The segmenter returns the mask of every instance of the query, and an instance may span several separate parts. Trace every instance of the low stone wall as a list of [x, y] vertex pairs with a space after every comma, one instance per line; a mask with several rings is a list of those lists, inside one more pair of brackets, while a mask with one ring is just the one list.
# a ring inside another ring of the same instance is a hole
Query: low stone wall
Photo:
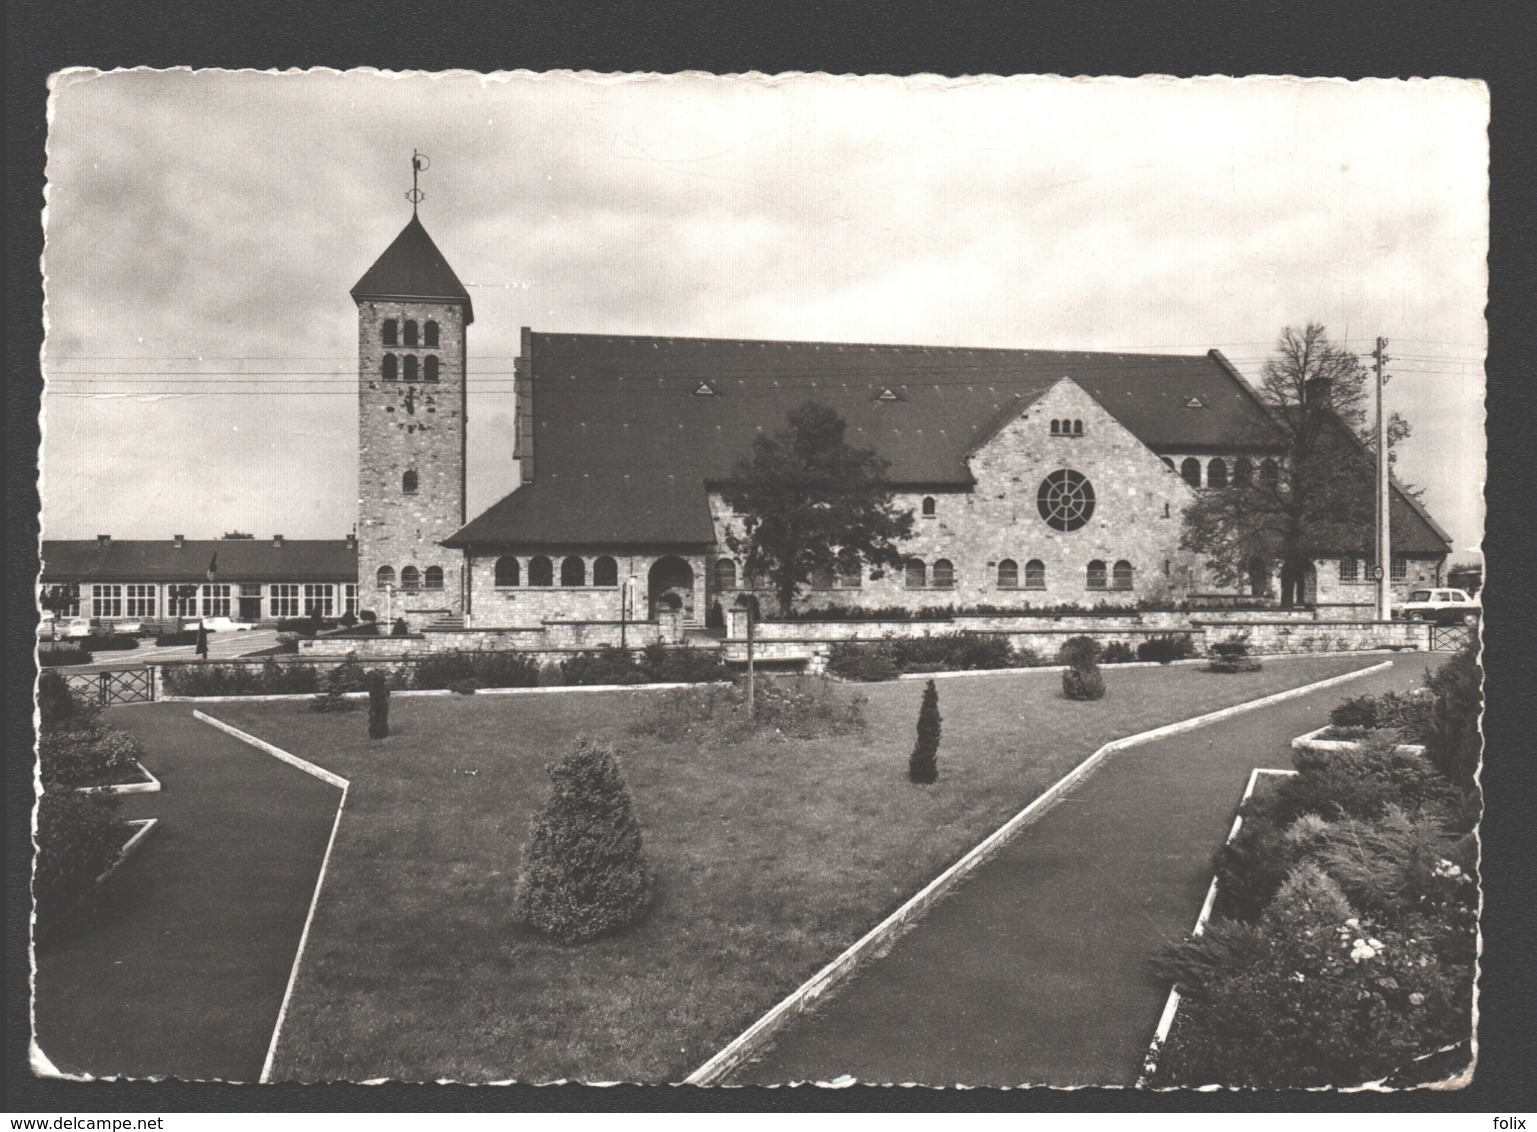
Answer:
[[1430, 648], [1430, 626], [1424, 623], [1383, 621], [1325, 622], [1306, 624], [1271, 621], [1246, 623], [1212, 622], [1202, 625], [1206, 642], [1228, 640], [1243, 634], [1254, 654], [1268, 654], [1355, 651], [1386, 648], [1425, 651]]

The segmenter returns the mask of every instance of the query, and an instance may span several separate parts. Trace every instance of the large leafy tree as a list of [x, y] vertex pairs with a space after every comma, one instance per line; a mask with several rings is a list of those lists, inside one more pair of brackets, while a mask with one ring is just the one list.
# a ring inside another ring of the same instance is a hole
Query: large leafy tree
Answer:
[[797, 592], [816, 572], [833, 571], [846, 574], [863, 570], [868, 563], [879, 578], [883, 567], [897, 567], [905, 560], [898, 544], [912, 533], [913, 513], [895, 509], [886, 477], [888, 464], [872, 451], [855, 447], [845, 441], [846, 424], [836, 410], [811, 400], [788, 413], [786, 430], [754, 439], [752, 456], [738, 460], [729, 483], [722, 485], [722, 499], [740, 518], [741, 531], [732, 526], [725, 541], [732, 552], [743, 557], [747, 577], [770, 580], [782, 613], [787, 615]]
[[[1287, 326], [1263, 367], [1258, 395], [1269, 411], [1267, 424], [1250, 439], [1254, 447], [1272, 450], [1274, 458], [1243, 464], [1229, 487], [1204, 491], [1185, 511], [1181, 545], [1204, 556], [1217, 582], [1228, 586], [1253, 574], [1258, 564], [1280, 563], [1281, 603], [1289, 607], [1302, 599], [1307, 566], [1317, 554], [1346, 551], [1369, 556], [1374, 519], [1375, 443], [1368, 369], [1358, 356], [1330, 340], [1324, 326], [1312, 322], [1300, 330]], [[1389, 448], [1409, 435], [1409, 425], [1395, 413], [1388, 423]]]

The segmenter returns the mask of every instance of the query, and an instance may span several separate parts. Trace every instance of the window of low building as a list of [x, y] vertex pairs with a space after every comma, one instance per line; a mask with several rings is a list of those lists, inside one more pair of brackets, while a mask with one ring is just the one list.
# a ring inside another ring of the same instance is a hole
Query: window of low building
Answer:
[[1402, 582], [1406, 580], [1408, 575], [1408, 563], [1405, 557], [1395, 556], [1390, 559], [1390, 582]]
[[[269, 599], [270, 615], [277, 618], [291, 618], [299, 616], [299, 584], [272, 584], [269, 588]], [[380, 571], [381, 576], [388, 570], [392, 582], [394, 572], [388, 567], [382, 567]]]
[[125, 609], [126, 617], [156, 617], [157, 587], [151, 584], [130, 584], [125, 587], [126, 604]]
[[190, 617], [197, 616], [198, 586], [188, 583], [167, 586], [167, 615], [174, 617]]
[[819, 566], [812, 569], [810, 576], [810, 586], [813, 591], [826, 591], [834, 588], [834, 574], [832, 568], [828, 566]]
[[520, 583], [520, 567], [519, 560], [514, 556], [501, 556], [496, 561], [494, 571], [494, 585], [499, 588], [508, 588], [517, 587]]
[[109, 584], [93, 584], [92, 617], [122, 617], [122, 586]]
[[356, 615], [358, 611], [358, 587], [356, 583], [344, 583], [343, 588], [344, 614]]
[[201, 588], [202, 603], [201, 614], [205, 616], [231, 616], [231, 587], [226, 584], [204, 584]]
[[328, 584], [304, 584], [303, 602], [305, 616], [313, 616], [317, 614], [322, 617], [329, 617], [334, 615], [335, 586]]
[[837, 583], [840, 588], [847, 589], [855, 589], [862, 588], [863, 573], [862, 566], [857, 563], [851, 566], [838, 568], [837, 577]]
[[1086, 585], [1089, 590], [1103, 590], [1107, 588], [1107, 572], [1106, 563], [1100, 560], [1092, 560], [1087, 567]]
[[1339, 560], [1338, 572], [1339, 581], [1345, 583], [1354, 583], [1359, 581], [1359, 561], [1353, 557], [1343, 557]]
[[1017, 561], [1010, 559], [1006, 559], [998, 562], [997, 573], [997, 586], [1002, 589], [1010, 589], [1017, 588], [1019, 584], [1019, 573]]

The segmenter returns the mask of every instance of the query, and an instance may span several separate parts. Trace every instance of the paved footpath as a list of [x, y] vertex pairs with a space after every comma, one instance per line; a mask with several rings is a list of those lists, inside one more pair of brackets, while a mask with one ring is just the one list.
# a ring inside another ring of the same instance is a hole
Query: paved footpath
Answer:
[[1424, 657], [1409, 657], [1389, 670], [1112, 755], [1046, 814], [1015, 837], [929, 912], [885, 957], [874, 960], [819, 1009], [792, 1022], [762, 1059], [738, 1068], [730, 1082], [764, 1084], [852, 1077], [871, 1083], [1129, 1085], [1134, 1083], [1170, 988], [1152, 976], [1147, 961], [1166, 940], [1180, 939], [1193, 925], [1211, 881], [1211, 855], [1226, 837], [1252, 767], [1290, 768], [1290, 739], [1326, 723], [1328, 711], [1345, 697], [1412, 687], [1423, 681]]
[[260, 1074], [340, 799], [339, 790], [193, 719], [190, 704], [113, 707], [107, 721], [138, 736], [146, 750], [145, 763], [163, 782], [162, 793], [122, 797], [118, 814], [125, 819], [155, 817], [161, 820], [141, 848], [104, 883], [100, 910], [74, 934], [38, 954], [36, 1008], [38, 1045], [61, 1071], [77, 1073], [255, 1081]]

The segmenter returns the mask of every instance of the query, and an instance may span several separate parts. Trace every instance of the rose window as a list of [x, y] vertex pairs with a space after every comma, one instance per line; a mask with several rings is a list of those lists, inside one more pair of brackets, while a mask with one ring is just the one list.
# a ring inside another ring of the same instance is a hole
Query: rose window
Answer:
[[1041, 483], [1037, 495], [1038, 509], [1043, 519], [1053, 528], [1064, 532], [1077, 530], [1085, 525], [1093, 515], [1096, 497], [1089, 482], [1083, 475], [1071, 470], [1063, 469], [1052, 473]]

